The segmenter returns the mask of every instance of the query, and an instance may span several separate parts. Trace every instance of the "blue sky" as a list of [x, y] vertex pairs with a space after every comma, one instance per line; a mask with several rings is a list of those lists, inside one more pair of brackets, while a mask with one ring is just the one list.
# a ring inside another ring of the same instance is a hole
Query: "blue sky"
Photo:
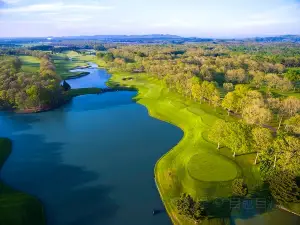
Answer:
[[177, 0], [42, 0], [0, 0], [0, 37], [9, 37], [56, 36], [118, 34], [174, 34], [184, 36], [211, 37], [235, 37], [266, 36], [284, 34], [300, 34], [300, 0]]

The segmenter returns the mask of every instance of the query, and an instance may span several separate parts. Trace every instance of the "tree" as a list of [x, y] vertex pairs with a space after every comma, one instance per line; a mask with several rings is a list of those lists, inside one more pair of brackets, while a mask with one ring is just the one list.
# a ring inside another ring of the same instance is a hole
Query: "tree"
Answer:
[[258, 71], [251, 71], [250, 73], [253, 78], [252, 79], [251, 83], [254, 84], [256, 88], [260, 88], [263, 84], [264, 86], [265, 78], [265, 73]]
[[230, 92], [228, 93], [227, 93], [221, 104], [223, 108], [227, 110], [228, 114], [228, 116], [231, 111], [236, 111], [238, 107], [237, 105], [238, 101], [238, 97], [234, 92]]
[[242, 111], [242, 116], [245, 122], [251, 124], [257, 124], [262, 125], [268, 123], [272, 118], [272, 114], [270, 110], [266, 108], [262, 107], [259, 107], [259, 105], [247, 105]]
[[234, 85], [231, 83], [223, 83], [223, 87], [227, 92], [235, 90], [234, 89]]
[[281, 204], [283, 203], [296, 202], [300, 202], [300, 188], [297, 184], [295, 180], [296, 179], [295, 175], [287, 171], [283, 171], [277, 170], [267, 179], [269, 186], [269, 188], [273, 197], [277, 202]]
[[213, 91], [211, 98], [210, 96], [210, 101], [214, 107], [218, 107], [220, 104], [221, 100], [219, 91], [216, 89], [215, 89], [214, 93]]
[[240, 123], [236, 122], [231, 122], [227, 124], [228, 129], [226, 129], [227, 131], [225, 142], [224, 144], [231, 149], [233, 153], [233, 157], [235, 157], [237, 152], [238, 153], [245, 153], [249, 151], [250, 149], [250, 145], [251, 141], [249, 137], [251, 137], [250, 132], [251, 132], [250, 127], [245, 124]]
[[246, 77], [246, 73], [244, 69], [235, 69], [231, 70], [228, 70], [225, 75], [225, 80], [228, 82], [238, 83], [242, 83], [246, 81], [247, 75]]
[[274, 163], [273, 165], [274, 169], [277, 165], [282, 170], [289, 171], [295, 173], [297, 173], [300, 169], [300, 139], [293, 136], [288, 136], [284, 134], [283, 135], [279, 135], [274, 142], [273, 146], [274, 150]]
[[247, 185], [245, 184], [243, 179], [235, 179], [234, 181], [233, 179], [232, 186], [232, 192], [234, 196], [236, 196], [243, 197], [247, 195], [248, 191]]
[[257, 128], [252, 129], [252, 133], [253, 145], [254, 149], [256, 149], [257, 153], [254, 164], [256, 164], [260, 153], [266, 152], [270, 149], [273, 143], [273, 137], [271, 132], [269, 129], [260, 127], [255, 127]]
[[208, 136], [208, 138], [212, 141], [217, 143], [217, 149], [221, 148], [220, 147], [220, 144], [223, 143], [225, 138], [227, 125], [225, 121], [223, 120], [217, 120], [214, 124], [209, 131]]
[[65, 92], [66, 91], [67, 91], [71, 89], [71, 87], [64, 79], [62, 86]]
[[293, 82], [295, 89], [298, 85], [299, 87], [300, 81], [300, 69], [289, 69], [284, 75], [289, 81]]
[[192, 86], [192, 91], [191, 89], [192, 97], [195, 99], [193, 100], [200, 101], [201, 99], [201, 86], [199, 82], [195, 83], [193, 83]]
[[295, 116], [288, 119], [284, 121], [285, 127], [286, 130], [295, 134], [299, 135], [300, 133], [300, 115], [299, 114], [295, 115]]
[[197, 201], [194, 200], [191, 196], [184, 193], [179, 197], [181, 198], [176, 201], [176, 205], [178, 212], [179, 210], [179, 214], [183, 215], [195, 221], [195, 223], [199, 223], [204, 220], [207, 219], [207, 213], [204, 207], [204, 206], [203, 202]]
[[278, 124], [278, 129], [280, 128], [283, 118], [285, 117], [289, 118], [296, 115], [300, 110], [300, 99], [297, 99], [299, 98], [293, 96], [289, 96], [281, 102], [280, 107], [278, 112], [280, 117], [279, 126]]

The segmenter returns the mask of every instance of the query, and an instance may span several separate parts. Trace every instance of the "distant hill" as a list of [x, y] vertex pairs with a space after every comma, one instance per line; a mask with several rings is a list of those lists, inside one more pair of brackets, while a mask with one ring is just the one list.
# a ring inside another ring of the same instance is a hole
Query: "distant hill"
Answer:
[[89, 40], [110, 43], [167, 43], [182, 44], [188, 42], [212, 42], [216, 43], [225, 42], [278, 42], [287, 42], [300, 43], [300, 35], [285, 35], [270, 37], [258, 37], [239, 39], [236, 38], [232, 39], [216, 39], [210, 38], [188, 37], [183, 37], [175, 35], [163, 34], [150, 34], [148, 35], [105, 35], [83, 36], [72, 36], [56, 37], [30, 38], [26, 37], [22, 38], [0, 38], [0, 44], [7, 44], [29, 43], [47, 42], [58, 43], [64, 41], [85, 40], [85, 41]]
[[262, 37], [248, 38], [242, 40], [246, 41], [263, 42], [300, 42], [300, 35], [280, 35], [282, 36], [265, 37]]

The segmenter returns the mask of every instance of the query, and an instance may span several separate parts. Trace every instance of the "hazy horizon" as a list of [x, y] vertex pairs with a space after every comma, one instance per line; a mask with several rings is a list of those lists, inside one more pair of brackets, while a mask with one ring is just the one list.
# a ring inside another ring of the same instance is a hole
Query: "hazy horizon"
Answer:
[[67, 0], [63, 1], [55, 0], [40, 1], [36, 0], [0, 0], [0, 37], [8, 38], [23, 37], [49, 37], [111, 35], [134, 35], [167, 34], [185, 37], [214, 38], [240, 38], [263, 37], [283, 35], [300, 35], [300, 0], [253, 0], [249, 1], [243, 0], [230, 0], [226, 1], [216, 0], [210, 1], [198, 0], [187, 0], [183, 2], [176, 2], [169, 0], [162, 1], [154, 0], [150, 2], [133, 0], [124, 1], [118, 0], [85, 0]]
[[276, 37], [281, 36], [300, 36], [300, 34], [284, 34], [264, 35], [253, 36], [235, 37], [214, 37], [194, 36], [186, 36], [170, 34], [154, 34], [148, 33], [150, 34], [103, 34], [79, 35], [58, 36], [17, 36], [13, 37], [7, 36], [0, 36], [0, 39], [11, 39], [30, 38], [38, 38], [36, 39], [42, 38], [46, 38], [44, 39], [51, 38], [59, 38], [78, 37], [85, 37], [104, 36], [138, 36], [157, 35], [165, 35], [178, 36], [184, 38], [191, 38], [210, 39], [239, 39], [258, 38]]

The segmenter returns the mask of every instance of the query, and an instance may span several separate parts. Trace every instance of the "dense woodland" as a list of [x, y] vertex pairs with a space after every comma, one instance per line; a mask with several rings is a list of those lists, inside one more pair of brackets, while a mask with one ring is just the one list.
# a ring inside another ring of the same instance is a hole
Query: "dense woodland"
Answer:
[[55, 70], [55, 67], [51, 60], [51, 56], [43, 52], [33, 51], [24, 51], [23, 54], [35, 56], [40, 58], [40, 69], [39, 73], [30, 73], [22, 71], [22, 61], [16, 56], [0, 56], [0, 108], [4, 109], [33, 110], [37, 110], [37, 111], [57, 105], [63, 100], [63, 91], [60, 85], [60, 79]]
[[[256, 158], [253, 164], [259, 167], [262, 178], [274, 200], [280, 204], [300, 202], [300, 114], [300, 100], [299, 96], [300, 84], [300, 44], [260, 44], [256, 43], [242, 44], [211, 44], [171, 45], [163, 46], [159, 45], [151, 46], [147, 45], [123, 46], [109, 49], [108, 52], [98, 52], [97, 57], [105, 61], [112, 72], [119, 71], [138, 73], [145, 73], [162, 81], [169, 89], [197, 102], [209, 104], [213, 107], [220, 107], [228, 112], [228, 117], [235, 117], [235, 121], [218, 120], [209, 132], [208, 137], [211, 141], [216, 143], [216, 147], [222, 151], [221, 147], [227, 147], [232, 150], [233, 157], [239, 154], [256, 152]], [[178, 202], [178, 210], [185, 215], [198, 221], [205, 217], [201, 204], [193, 201], [190, 196], [185, 195]], [[233, 188], [233, 195], [237, 189], [235, 184]], [[238, 190], [244, 190], [242, 185]]]

